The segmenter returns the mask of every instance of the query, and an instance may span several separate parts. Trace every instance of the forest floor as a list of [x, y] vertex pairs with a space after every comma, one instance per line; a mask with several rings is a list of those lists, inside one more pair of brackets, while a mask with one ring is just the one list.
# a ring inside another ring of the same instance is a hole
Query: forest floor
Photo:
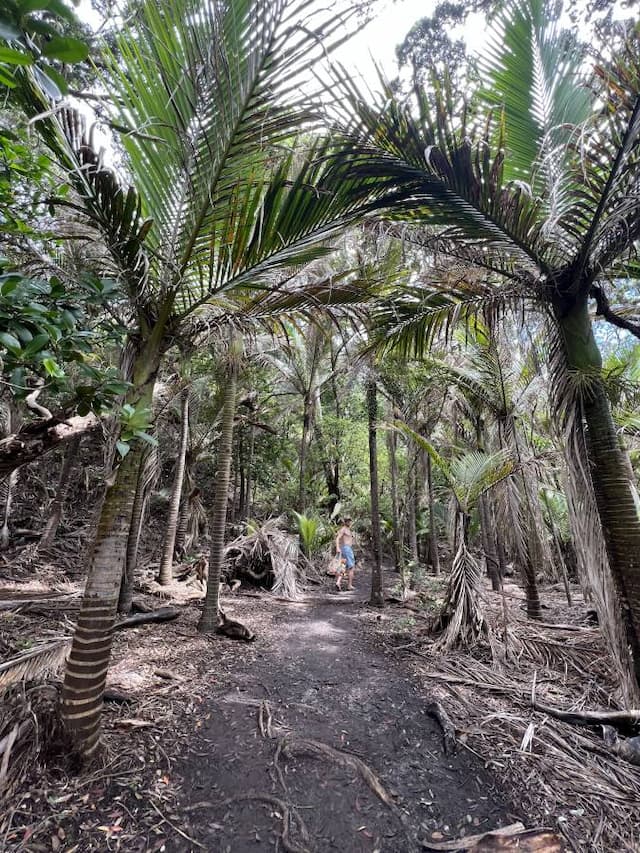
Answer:
[[[381, 612], [367, 606], [368, 571], [358, 575], [355, 593], [334, 593], [329, 578], [324, 588], [311, 587], [298, 602], [285, 602], [266, 593], [246, 592], [224, 598], [226, 614], [252, 627], [258, 638], [253, 644], [196, 634], [199, 606], [185, 601], [176, 622], [138, 627], [116, 635], [109, 685], [125, 694], [129, 701], [107, 704], [103, 720], [105, 750], [100, 765], [79, 777], [68, 773], [62, 756], [31, 753], [0, 814], [0, 851], [158, 851], [230, 853], [249, 851], [325, 851], [398, 853], [441, 848], [450, 839], [460, 839], [449, 850], [517, 849], [464, 842], [464, 838], [521, 820], [527, 827], [549, 825], [555, 830], [526, 849], [555, 853], [565, 850], [640, 851], [632, 817], [640, 804], [639, 770], [604, 752], [600, 737], [531, 711], [531, 686], [557, 705], [606, 706], [607, 662], [595, 629], [581, 624], [585, 609], [580, 601], [569, 613], [557, 590], [545, 589], [549, 620], [577, 622], [561, 634], [550, 626], [533, 627], [524, 617], [519, 590], [510, 585], [503, 597], [487, 598], [487, 606], [512, 623], [501, 644], [511, 653], [500, 661], [500, 641], [473, 657], [466, 652], [434, 654], [423, 614], [394, 604]], [[28, 636], [59, 635], [70, 610], [42, 603], [4, 614], [0, 626], [0, 651], [4, 659], [24, 648]], [[458, 747], [454, 755], [444, 754], [441, 726], [426, 713], [430, 701], [439, 700], [455, 722]], [[14, 585], [14, 593], [33, 597], [53, 587], [42, 579]], [[12, 584], [0, 576], [0, 600], [10, 597]], [[80, 583], [55, 586], [73, 600]], [[432, 581], [434, 603], [442, 590], [441, 581]]]

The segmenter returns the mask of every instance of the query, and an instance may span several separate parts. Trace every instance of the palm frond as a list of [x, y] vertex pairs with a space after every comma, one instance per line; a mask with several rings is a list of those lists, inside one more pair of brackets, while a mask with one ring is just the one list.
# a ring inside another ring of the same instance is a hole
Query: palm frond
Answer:
[[[129, 133], [122, 136], [131, 169], [144, 200], [145, 213], [155, 221], [154, 248], [165, 254], [161, 275], [175, 282], [197, 261], [204, 271], [212, 266], [213, 255], [222, 252], [222, 263], [234, 260], [225, 249], [230, 229], [239, 233], [241, 223], [229, 219], [229, 211], [244, 205], [246, 221], [257, 209], [272, 162], [280, 159], [276, 146], [317, 122], [317, 114], [310, 104], [308, 87], [301, 85], [318, 59], [344, 38], [352, 6], [332, 14], [311, 0], [241, 0], [229, 4], [214, 0], [145, 0], [130, 32], [119, 38], [116, 52], [106, 54], [119, 123], [145, 134]], [[213, 287], [217, 270], [210, 268], [207, 287]]]
[[570, 155], [568, 144], [577, 127], [587, 119], [591, 110], [591, 98], [584, 75], [584, 49], [569, 30], [565, 30], [547, 0], [507, 0], [493, 21], [491, 30], [479, 61], [484, 84], [479, 96], [492, 106], [501, 108], [507, 146], [505, 164], [506, 178], [531, 182], [534, 193], [544, 195], [549, 217], [556, 222], [566, 204], [568, 159]]
[[47, 644], [0, 664], [0, 692], [22, 680], [32, 680], [57, 671], [63, 664], [68, 654], [71, 643], [71, 638], [66, 638]]

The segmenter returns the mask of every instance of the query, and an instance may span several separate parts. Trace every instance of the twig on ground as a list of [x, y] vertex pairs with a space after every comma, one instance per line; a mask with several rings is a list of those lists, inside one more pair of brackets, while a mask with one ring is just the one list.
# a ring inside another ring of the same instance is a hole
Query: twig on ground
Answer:
[[152, 797], [149, 795], [148, 801], [149, 803], [162, 819], [165, 822], [181, 836], [186, 840], [198, 847], [202, 849], [206, 849], [205, 845], [202, 844], [188, 835], [167, 818], [153, 801]]

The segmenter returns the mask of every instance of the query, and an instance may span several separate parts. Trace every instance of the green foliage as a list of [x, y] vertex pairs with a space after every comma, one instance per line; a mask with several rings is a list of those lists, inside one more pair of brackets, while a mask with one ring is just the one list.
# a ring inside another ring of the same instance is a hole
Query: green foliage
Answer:
[[121, 381], [115, 369], [102, 370], [94, 353], [99, 340], [104, 340], [104, 332], [92, 329], [83, 304], [82, 293], [66, 284], [58, 277], [52, 276], [49, 281], [29, 278], [15, 272], [0, 274], [0, 348], [3, 382], [18, 399], [29, 393], [33, 378], [42, 381], [49, 392], [72, 394], [77, 399], [79, 413], [84, 414], [90, 410], [101, 411], [112, 399], [126, 390], [127, 385]]
[[0, 38], [6, 45], [0, 44], [0, 84], [12, 89], [19, 85], [16, 76], [18, 68], [29, 68], [50, 98], [57, 99], [68, 92], [68, 85], [61, 71], [62, 64], [73, 64], [87, 60], [89, 53], [89, 46], [84, 38], [76, 37], [81, 33], [78, 18], [68, 5], [60, 0], [4, 0], [0, 15]]
[[293, 516], [296, 522], [298, 534], [300, 538], [301, 548], [306, 557], [310, 558], [319, 550], [326, 541], [326, 530], [321, 521], [316, 518], [292, 511]]
[[140, 440], [152, 446], [157, 446], [157, 439], [149, 433], [152, 422], [152, 413], [150, 407], [143, 405], [134, 406], [126, 402], [122, 407], [120, 413], [121, 428], [120, 437], [116, 445], [118, 452], [123, 459], [131, 449], [131, 443], [136, 440]]

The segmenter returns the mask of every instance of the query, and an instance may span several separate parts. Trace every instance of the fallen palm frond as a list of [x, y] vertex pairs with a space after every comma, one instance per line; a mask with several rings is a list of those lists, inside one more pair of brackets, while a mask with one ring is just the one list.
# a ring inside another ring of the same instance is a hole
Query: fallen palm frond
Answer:
[[54, 641], [0, 664], [0, 692], [11, 686], [23, 680], [32, 680], [57, 671], [65, 661], [71, 644], [71, 637]]
[[485, 593], [485, 615], [491, 626], [490, 644], [476, 644], [473, 654], [452, 648], [440, 654], [436, 643], [403, 650], [414, 657], [421, 677], [429, 682], [429, 692], [441, 702], [455, 724], [458, 742], [468, 746], [499, 773], [505, 787], [511, 787], [523, 812], [547, 825], [552, 815], [555, 828], [570, 840], [572, 849], [602, 853], [640, 850], [640, 830], [636, 818], [640, 803], [640, 766], [633, 764], [637, 753], [634, 739], [607, 738], [606, 722], [627, 722], [631, 733], [638, 713], [632, 709], [623, 711], [616, 701], [624, 703], [624, 690], [620, 688], [601, 630], [593, 628], [577, 630], [568, 622], [578, 614], [564, 605], [562, 591], [544, 590], [547, 604], [555, 596], [560, 625], [547, 626], [526, 620], [516, 598]]
[[460, 543], [454, 559], [445, 601], [439, 619], [443, 631], [437, 642], [440, 648], [449, 649], [456, 645], [473, 645], [481, 635], [487, 631], [487, 625], [480, 607], [479, 592], [481, 574], [479, 564], [467, 547], [464, 539], [460, 536]]
[[298, 586], [302, 578], [300, 565], [301, 555], [297, 539], [283, 529], [284, 519], [280, 518], [270, 519], [260, 526], [248, 525], [246, 534], [239, 536], [225, 548], [225, 575], [229, 578], [236, 578], [268, 586], [275, 595], [291, 600], [297, 600], [299, 596]]

